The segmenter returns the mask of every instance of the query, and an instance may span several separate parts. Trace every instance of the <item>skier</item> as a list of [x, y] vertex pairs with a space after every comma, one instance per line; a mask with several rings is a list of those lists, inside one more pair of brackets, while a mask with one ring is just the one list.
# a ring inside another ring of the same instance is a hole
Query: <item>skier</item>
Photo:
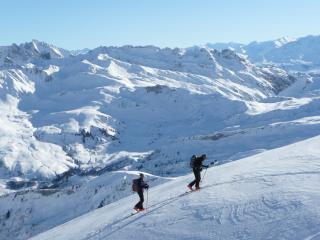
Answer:
[[200, 171], [201, 172], [203, 167], [206, 168], [210, 167], [206, 165], [203, 165], [202, 163], [206, 158], [207, 160], [207, 156], [208, 155], [204, 154], [199, 157], [197, 157], [194, 155], [191, 160], [191, 167], [192, 167], [195, 178], [195, 180], [194, 180], [187, 185], [187, 186], [191, 191], [193, 190], [192, 188], [195, 183], [195, 190], [199, 190], [200, 188], [199, 183], [200, 185], [201, 175]]
[[138, 211], [142, 211], [146, 209], [143, 208], [144, 197], [144, 195], [143, 193], [144, 189], [147, 189], [148, 191], [149, 185], [143, 181], [144, 177], [144, 174], [140, 173], [139, 178], [133, 180], [133, 190], [137, 192], [139, 196], [140, 200], [136, 205], [135, 204], [134, 210]]

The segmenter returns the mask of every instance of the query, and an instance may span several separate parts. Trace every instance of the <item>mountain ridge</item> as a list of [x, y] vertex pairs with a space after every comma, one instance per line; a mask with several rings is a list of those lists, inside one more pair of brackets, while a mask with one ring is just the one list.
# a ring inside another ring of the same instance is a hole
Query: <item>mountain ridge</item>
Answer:
[[320, 61], [319, 55], [320, 51], [319, 47], [320, 43], [320, 36], [316, 35], [308, 35], [308, 36], [297, 38], [293, 38], [287, 37], [269, 41], [258, 42], [254, 41], [248, 44], [232, 43], [212, 44], [208, 43], [206, 46], [219, 49], [224, 48], [233, 48], [237, 52], [247, 55], [250, 60], [255, 63], [262, 64], [273, 64], [291, 71], [313, 71], [319, 69]]

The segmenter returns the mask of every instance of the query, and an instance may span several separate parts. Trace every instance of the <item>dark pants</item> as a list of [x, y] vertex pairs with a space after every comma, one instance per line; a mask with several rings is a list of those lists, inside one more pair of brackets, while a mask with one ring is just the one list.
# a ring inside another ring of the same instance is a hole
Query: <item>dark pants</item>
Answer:
[[137, 191], [137, 192], [139, 196], [140, 200], [135, 206], [135, 208], [142, 209], [143, 207], [144, 198], [143, 191], [141, 190], [139, 191]]
[[195, 181], [194, 179], [193, 181], [189, 183], [189, 187], [190, 186], [192, 187], [195, 183], [196, 188], [199, 188], [199, 184], [201, 179], [201, 169], [199, 168], [193, 168], [193, 172], [195, 177]]

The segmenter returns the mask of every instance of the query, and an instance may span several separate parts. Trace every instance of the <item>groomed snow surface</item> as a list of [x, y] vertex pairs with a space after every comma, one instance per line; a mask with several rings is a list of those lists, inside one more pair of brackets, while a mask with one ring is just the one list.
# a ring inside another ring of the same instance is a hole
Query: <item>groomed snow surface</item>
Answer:
[[32, 240], [67, 239], [114, 239], [129, 240], [136, 239], [171, 240], [230, 239], [298, 239], [313, 240], [320, 239], [320, 186], [320, 135], [291, 145], [271, 150], [246, 158], [226, 164], [214, 166], [208, 170], [202, 183], [201, 191], [186, 194], [186, 185], [193, 178], [192, 174], [180, 177], [152, 188], [149, 191], [149, 201], [147, 211], [130, 216], [133, 206], [138, 199], [135, 194], [84, 215], [32, 238]]

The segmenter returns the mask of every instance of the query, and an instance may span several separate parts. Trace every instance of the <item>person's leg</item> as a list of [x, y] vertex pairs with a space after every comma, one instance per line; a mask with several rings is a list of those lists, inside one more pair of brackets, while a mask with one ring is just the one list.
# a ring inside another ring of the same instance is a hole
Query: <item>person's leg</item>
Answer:
[[143, 191], [138, 191], [138, 193], [140, 200], [136, 206], [137, 208], [142, 209], [143, 207], [144, 198]]
[[199, 189], [200, 179], [201, 181], [201, 176], [200, 169], [195, 172], [195, 176], [196, 180], [194, 181], [196, 181], [195, 186], [196, 184], [196, 189]]
[[193, 180], [194, 181], [190, 182], [188, 186], [192, 187], [195, 183], [197, 181]]
[[139, 208], [140, 200], [134, 207], [134, 209], [138, 209]]
[[139, 201], [135, 206], [134, 208], [137, 209], [141, 209], [142, 208], [143, 200], [144, 202], [143, 192], [142, 191], [138, 191], [137, 193], [139, 197]]
[[197, 177], [196, 176], [196, 171], [197, 173], [196, 169], [193, 169], [193, 171], [195, 178], [192, 182], [190, 182], [188, 186], [192, 187], [196, 182]]

